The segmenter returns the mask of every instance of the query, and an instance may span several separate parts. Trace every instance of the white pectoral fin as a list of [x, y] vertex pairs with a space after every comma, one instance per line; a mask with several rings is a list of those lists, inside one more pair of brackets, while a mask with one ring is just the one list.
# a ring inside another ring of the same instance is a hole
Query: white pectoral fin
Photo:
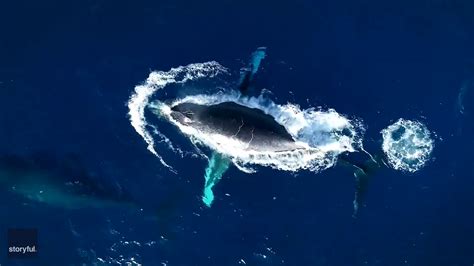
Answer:
[[214, 194], [212, 189], [218, 182], [229, 167], [231, 161], [226, 157], [216, 152], [213, 152], [209, 160], [208, 165], [205, 171], [205, 181], [203, 195], [202, 200], [206, 206], [210, 207], [214, 199]]

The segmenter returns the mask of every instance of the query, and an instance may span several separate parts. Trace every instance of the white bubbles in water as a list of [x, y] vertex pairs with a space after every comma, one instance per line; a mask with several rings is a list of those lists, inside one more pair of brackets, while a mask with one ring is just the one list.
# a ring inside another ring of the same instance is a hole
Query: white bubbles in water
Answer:
[[389, 165], [396, 170], [415, 172], [422, 168], [429, 159], [434, 147], [434, 142], [431, 137], [431, 133], [423, 123], [416, 121], [401, 119], [381, 131], [383, 138], [382, 148], [386, 156]]

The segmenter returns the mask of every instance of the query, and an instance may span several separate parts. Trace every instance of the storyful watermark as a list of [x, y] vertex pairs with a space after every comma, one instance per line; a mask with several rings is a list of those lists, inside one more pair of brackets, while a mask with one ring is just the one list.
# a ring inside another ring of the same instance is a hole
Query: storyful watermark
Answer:
[[8, 239], [8, 258], [29, 258], [36, 257], [38, 250], [38, 236], [37, 229], [15, 228], [17, 229], [8, 229], [7, 237]]

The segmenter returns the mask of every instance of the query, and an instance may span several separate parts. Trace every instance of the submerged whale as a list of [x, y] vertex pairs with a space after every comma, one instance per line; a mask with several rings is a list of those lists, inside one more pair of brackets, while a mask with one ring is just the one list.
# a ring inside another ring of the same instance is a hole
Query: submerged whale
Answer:
[[32, 156], [4, 155], [0, 156], [0, 186], [13, 194], [20, 196], [33, 202], [37, 202], [56, 207], [67, 209], [122, 207], [136, 209], [138, 207], [130, 195], [116, 188], [105, 185], [86, 171], [74, 158], [64, 158], [62, 160], [42, 154]]

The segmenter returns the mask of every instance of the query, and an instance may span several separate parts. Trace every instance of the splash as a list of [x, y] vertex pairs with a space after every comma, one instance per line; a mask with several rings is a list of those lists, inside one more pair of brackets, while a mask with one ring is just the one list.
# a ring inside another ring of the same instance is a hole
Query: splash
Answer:
[[384, 129], [381, 132], [383, 139], [382, 148], [386, 156], [389, 165], [396, 170], [400, 170], [410, 172], [415, 172], [421, 169], [429, 159], [434, 147], [434, 142], [429, 131], [425, 125], [417, 121], [407, 120], [400, 118], [398, 121]]

